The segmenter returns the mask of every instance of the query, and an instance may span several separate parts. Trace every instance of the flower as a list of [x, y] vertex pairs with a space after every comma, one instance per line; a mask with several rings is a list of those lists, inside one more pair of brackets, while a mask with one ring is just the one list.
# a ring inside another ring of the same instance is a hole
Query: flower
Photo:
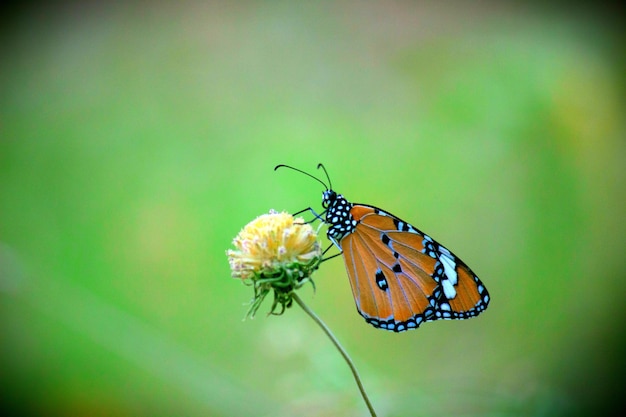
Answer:
[[[310, 225], [305, 223], [302, 218], [295, 218], [289, 213], [270, 210], [269, 214], [261, 215], [244, 227], [233, 241], [236, 250], [227, 250], [232, 277], [241, 279], [243, 283], [254, 287], [254, 295], [247, 316], [253, 317], [267, 294], [273, 290], [274, 301], [269, 314], [282, 314], [286, 307], [290, 307], [292, 302], [292, 292], [301, 287], [307, 282], [312, 282], [311, 275], [318, 267], [322, 257], [321, 247], [317, 239], [317, 234]], [[281, 310], [276, 312], [280, 304]]]

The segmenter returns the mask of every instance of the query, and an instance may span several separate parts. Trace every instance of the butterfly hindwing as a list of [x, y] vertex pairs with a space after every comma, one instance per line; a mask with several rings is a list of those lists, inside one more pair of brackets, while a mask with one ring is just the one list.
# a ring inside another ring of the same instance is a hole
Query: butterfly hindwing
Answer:
[[484, 286], [469, 267], [447, 249], [411, 225], [390, 214], [372, 206], [360, 204], [353, 204], [349, 213], [356, 222], [356, 226], [340, 240], [346, 266], [358, 312], [373, 326], [398, 332], [418, 327], [422, 322], [442, 319], [462, 319], [476, 316], [487, 307], [489, 296]]

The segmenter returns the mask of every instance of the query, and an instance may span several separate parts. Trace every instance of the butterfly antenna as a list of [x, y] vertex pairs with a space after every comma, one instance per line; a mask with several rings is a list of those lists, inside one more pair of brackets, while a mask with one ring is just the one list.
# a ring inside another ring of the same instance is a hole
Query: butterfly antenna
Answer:
[[[288, 168], [301, 173], [314, 179], [319, 182], [324, 186], [327, 191], [329, 188], [323, 181], [316, 177], [311, 174], [304, 171], [285, 164], [280, 164], [274, 167], [275, 172], [278, 169], [283, 167]], [[330, 179], [329, 182], [330, 184]]]
[[319, 163], [317, 167], [317, 169], [323, 169], [324, 172], [328, 181], [329, 185], [328, 189], [332, 190], [332, 183], [329, 176], [327, 171], [325, 167], [322, 163]]

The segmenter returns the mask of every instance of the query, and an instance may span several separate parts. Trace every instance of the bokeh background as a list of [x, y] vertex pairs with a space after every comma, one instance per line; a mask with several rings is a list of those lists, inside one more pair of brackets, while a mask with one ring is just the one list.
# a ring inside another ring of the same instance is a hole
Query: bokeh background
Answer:
[[620, 6], [587, 7], [564, 2], [548, 9], [531, 3], [473, 2], [225, 2], [27, 3], [2, 13], [0, 90], [0, 402], [5, 411], [18, 415], [75, 416], [362, 416], [367, 414], [347, 367], [317, 326], [295, 307], [280, 317], [266, 317], [267, 303], [254, 320], [243, 321], [252, 290], [231, 278], [225, 253], [241, 226], [270, 209], [296, 211], [309, 206], [320, 209], [321, 185], [295, 172], [271, 170], [284, 162], [315, 173], [318, 161], [326, 164], [335, 189], [354, 201], [377, 205], [409, 221], [453, 250], [482, 278], [493, 296], [488, 311], [475, 320], [430, 323], [413, 332], [398, 334], [373, 329], [356, 312], [341, 258], [327, 262], [315, 275], [317, 292], [306, 286], [300, 295], [329, 325], [352, 355], [379, 416], [558, 416], [608, 413], [623, 395], [626, 201], [625, 58]]

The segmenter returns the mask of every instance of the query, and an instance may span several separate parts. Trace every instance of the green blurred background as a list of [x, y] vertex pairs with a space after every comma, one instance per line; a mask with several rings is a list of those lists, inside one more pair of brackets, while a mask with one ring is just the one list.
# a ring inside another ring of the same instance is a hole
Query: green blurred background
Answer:
[[295, 307], [280, 317], [266, 317], [267, 303], [254, 320], [242, 321], [252, 291], [231, 278], [225, 253], [241, 226], [270, 209], [296, 211], [308, 206], [320, 209], [321, 185], [292, 171], [272, 172], [282, 162], [313, 172], [318, 161], [326, 164], [335, 189], [353, 201], [376, 205], [402, 217], [452, 249], [474, 269], [492, 293], [491, 307], [479, 319], [430, 323], [416, 331], [398, 334], [373, 329], [356, 312], [341, 258], [330, 261], [315, 274], [317, 293], [306, 287], [300, 294], [334, 331], [352, 355], [380, 416], [536, 416], [601, 414], [623, 395], [625, 273], [623, 256], [626, 228], [625, 55], [616, 9], [569, 7], [549, 9], [504, 2], [333, 2], [306, 3], [249, 1], [233, 3], [28, 3], [2, 17], [0, 78], [0, 376], [2, 408], [17, 415], [76, 416], [363, 416], [367, 413], [346, 365], [317, 326]]

